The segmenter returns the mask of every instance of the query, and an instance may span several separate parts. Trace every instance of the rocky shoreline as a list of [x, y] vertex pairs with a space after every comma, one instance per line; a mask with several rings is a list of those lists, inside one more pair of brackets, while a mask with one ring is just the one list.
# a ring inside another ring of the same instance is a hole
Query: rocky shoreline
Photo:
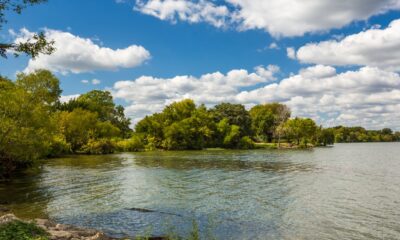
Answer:
[[49, 239], [54, 240], [111, 240], [115, 239], [108, 236], [102, 232], [93, 229], [79, 228], [74, 226], [63, 224], [56, 223], [50, 220], [46, 219], [36, 219], [29, 221], [27, 221], [20, 219], [13, 214], [11, 212], [0, 217], [0, 226], [6, 224], [16, 221], [26, 222], [29, 223], [33, 223], [37, 226], [45, 230], [49, 235]]

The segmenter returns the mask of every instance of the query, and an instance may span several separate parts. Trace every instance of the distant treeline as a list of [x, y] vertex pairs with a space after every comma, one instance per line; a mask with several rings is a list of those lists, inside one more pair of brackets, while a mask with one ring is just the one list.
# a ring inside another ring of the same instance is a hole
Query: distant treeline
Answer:
[[115, 104], [109, 91], [93, 90], [65, 103], [60, 102], [61, 89], [57, 78], [48, 70], [39, 70], [30, 74], [19, 74], [15, 81], [0, 77], [0, 177], [11, 173], [16, 169], [28, 166], [38, 159], [77, 153], [82, 154], [104, 154], [118, 151], [165, 150], [179, 150], [212, 148], [219, 147], [224, 148], [251, 149], [263, 143], [273, 143], [278, 148], [282, 142], [289, 146], [304, 147], [332, 144], [336, 142], [398, 141], [400, 136], [399, 132], [393, 133], [389, 128], [378, 131], [368, 131], [360, 127], [347, 128], [339, 127], [324, 129], [309, 118], [291, 118], [291, 111], [285, 104], [271, 103], [253, 106], [248, 112], [242, 104], [222, 103], [209, 109], [204, 105], [197, 106], [193, 100], [187, 99], [168, 105], [160, 112], [146, 117], [137, 123], [134, 130], [130, 129], [131, 121], [124, 114], [124, 107]]
[[340, 143], [363, 142], [387, 142], [400, 141], [400, 132], [394, 132], [389, 128], [385, 128], [381, 130], [367, 130], [362, 127], [350, 127], [338, 126], [330, 129], [334, 130], [333, 131], [335, 136], [335, 142]]

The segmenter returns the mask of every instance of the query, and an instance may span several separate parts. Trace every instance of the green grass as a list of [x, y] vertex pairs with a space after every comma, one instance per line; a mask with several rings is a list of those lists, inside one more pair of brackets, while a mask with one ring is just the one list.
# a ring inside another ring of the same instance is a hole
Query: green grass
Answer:
[[27, 223], [19, 221], [14, 221], [9, 223], [1, 225], [0, 226], [0, 240], [48, 240], [48, 234], [46, 231], [32, 223]]

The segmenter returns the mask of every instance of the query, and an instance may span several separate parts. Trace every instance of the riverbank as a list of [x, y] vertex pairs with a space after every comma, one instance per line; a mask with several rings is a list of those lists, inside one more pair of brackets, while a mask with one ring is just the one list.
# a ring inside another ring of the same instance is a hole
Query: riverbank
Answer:
[[49, 239], [54, 240], [111, 240], [115, 239], [108, 236], [102, 232], [97, 230], [76, 227], [71, 225], [59, 224], [47, 219], [22, 220], [11, 213], [7, 213], [3, 208], [3, 213], [0, 213], [0, 235], [0, 239], [4, 240], [21, 238], [26, 239], [45, 240]]

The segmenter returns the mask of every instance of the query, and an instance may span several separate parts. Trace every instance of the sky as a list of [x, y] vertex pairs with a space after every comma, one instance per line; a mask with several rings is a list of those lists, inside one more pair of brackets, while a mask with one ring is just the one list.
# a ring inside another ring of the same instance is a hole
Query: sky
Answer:
[[0, 42], [18, 42], [28, 38], [35, 32], [44, 31], [47, 38], [55, 41], [56, 51], [51, 55], [40, 55], [34, 60], [24, 56], [15, 58], [10, 54], [8, 59], [0, 59], [0, 73], [12, 79], [20, 72], [28, 73], [40, 69], [50, 69], [61, 81], [63, 102], [93, 89], [109, 90], [117, 103], [123, 105], [127, 116], [135, 123], [145, 116], [161, 110], [166, 105], [185, 98], [193, 98], [197, 104], [203, 103], [210, 107], [221, 102], [241, 103], [250, 108], [256, 104], [280, 102], [288, 105], [292, 111], [292, 116], [309, 117], [326, 127], [339, 125], [362, 126], [371, 129], [391, 128], [400, 131], [400, 0], [361, 0], [341, 1], [319, 0], [64, 0], [50, 0], [46, 3], [27, 8], [21, 15], [11, 13], [7, 14], [8, 23], [0, 30]]

